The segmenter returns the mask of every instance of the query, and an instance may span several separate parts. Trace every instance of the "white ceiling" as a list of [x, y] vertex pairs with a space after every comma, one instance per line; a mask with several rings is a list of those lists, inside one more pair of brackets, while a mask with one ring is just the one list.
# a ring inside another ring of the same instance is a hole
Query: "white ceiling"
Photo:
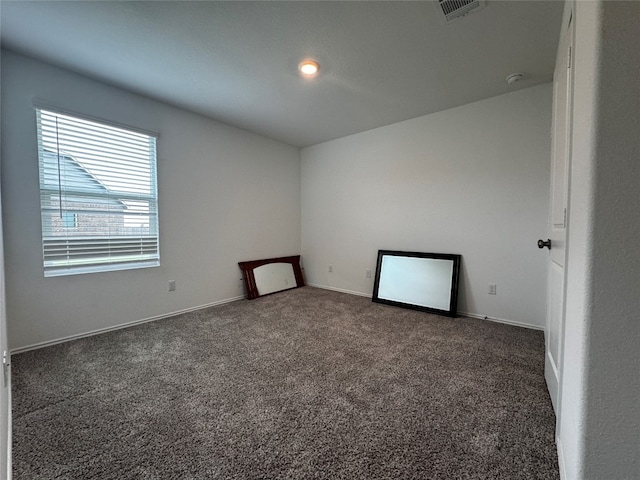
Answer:
[[[1, 7], [1, 46], [90, 76], [109, 83], [296, 146], [306, 146], [442, 110], [544, 82], [551, 81], [562, 13], [562, 1], [520, 0], [486, 1], [486, 8], [448, 24], [441, 22], [432, 1], [327, 2], [323, 1], [247, 2], [182, 1], [38, 2], [2, 0]], [[299, 78], [296, 65], [305, 57], [315, 58], [321, 65], [320, 75], [312, 81]], [[526, 79], [509, 87], [504, 77], [516, 72], [526, 73]]]

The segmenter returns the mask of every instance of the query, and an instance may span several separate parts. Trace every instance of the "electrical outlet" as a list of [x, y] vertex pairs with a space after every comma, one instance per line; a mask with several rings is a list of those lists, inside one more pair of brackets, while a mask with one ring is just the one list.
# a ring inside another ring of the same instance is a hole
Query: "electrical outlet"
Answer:
[[333, 272], [333, 266], [334, 265], [330, 264], [328, 266], [328, 272], [331, 273]]
[[176, 289], [176, 284], [175, 280], [169, 280], [168, 285], [168, 291], [175, 291]]
[[496, 289], [497, 287], [495, 283], [492, 283], [488, 284], [488, 294], [492, 295], [496, 295]]
[[366, 269], [365, 272], [365, 277], [367, 278], [371, 278], [372, 273], [371, 269]]

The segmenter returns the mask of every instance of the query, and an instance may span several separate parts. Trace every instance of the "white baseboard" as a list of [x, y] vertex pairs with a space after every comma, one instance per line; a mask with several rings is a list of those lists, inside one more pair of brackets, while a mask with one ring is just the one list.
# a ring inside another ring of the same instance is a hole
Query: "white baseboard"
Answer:
[[370, 294], [360, 292], [337, 288], [324, 285], [308, 283], [306, 285], [317, 288], [328, 290], [335, 291], [348, 294], [360, 296], [371, 298], [373, 296]]
[[466, 312], [458, 312], [459, 315], [462, 316], [490, 321], [500, 323], [521, 327], [537, 330], [543, 331], [545, 327], [541, 326], [535, 325], [516, 321], [494, 317], [490, 317], [483, 315]]
[[243, 295], [231, 298], [180, 310], [142, 319], [128, 322], [110, 327], [103, 328], [48, 341], [38, 343], [22, 347], [11, 349], [10, 354], [16, 354], [28, 351], [42, 348], [82, 338], [122, 329], [141, 324], [159, 320], [190, 312], [207, 308], [237, 301], [245, 298]]
[[[237, 301], [243, 299], [245, 296], [238, 296], [227, 299], [163, 314], [138, 320], [136, 320], [113, 326], [82, 333], [12, 349], [10, 353], [15, 354], [46, 347], [82, 338], [100, 334], [166, 318], [190, 312]], [[544, 327], [499, 318], [495, 318], [467, 312], [459, 312], [459, 315], [474, 318], [486, 320], [527, 328], [538, 330], [544, 330]], [[308, 286], [322, 289], [371, 298], [371, 294], [317, 284], [307, 283]]]
[[[459, 316], [474, 318], [521, 327], [537, 330], [544, 330], [544, 327], [500, 318], [490, 317], [478, 314], [466, 312], [458, 312]], [[318, 284], [307, 283], [308, 286], [350, 294], [371, 298], [373, 294], [370, 294], [322, 285]]]

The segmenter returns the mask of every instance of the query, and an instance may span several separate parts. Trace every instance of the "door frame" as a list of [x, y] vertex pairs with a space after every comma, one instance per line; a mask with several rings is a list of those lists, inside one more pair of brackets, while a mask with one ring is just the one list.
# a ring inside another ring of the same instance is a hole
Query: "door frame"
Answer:
[[0, 359], [2, 363], [0, 367], [0, 472], [5, 472], [6, 478], [0, 474], [0, 477], [10, 480], [12, 476], [11, 450], [12, 442], [11, 401], [11, 378], [10, 357], [7, 334], [6, 315], [5, 277], [4, 258], [3, 234], [2, 223], [2, 207], [0, 201]]

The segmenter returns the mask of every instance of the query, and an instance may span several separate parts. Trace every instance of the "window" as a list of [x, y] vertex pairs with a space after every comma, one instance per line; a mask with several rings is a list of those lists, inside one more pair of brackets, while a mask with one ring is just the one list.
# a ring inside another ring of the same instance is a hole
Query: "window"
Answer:
[[155, 266], [159, 266], [159, 251], [156, 164], [156, 136], [42, 108], [36, 108], [37, 123], [44, 275], [53, 276]]

